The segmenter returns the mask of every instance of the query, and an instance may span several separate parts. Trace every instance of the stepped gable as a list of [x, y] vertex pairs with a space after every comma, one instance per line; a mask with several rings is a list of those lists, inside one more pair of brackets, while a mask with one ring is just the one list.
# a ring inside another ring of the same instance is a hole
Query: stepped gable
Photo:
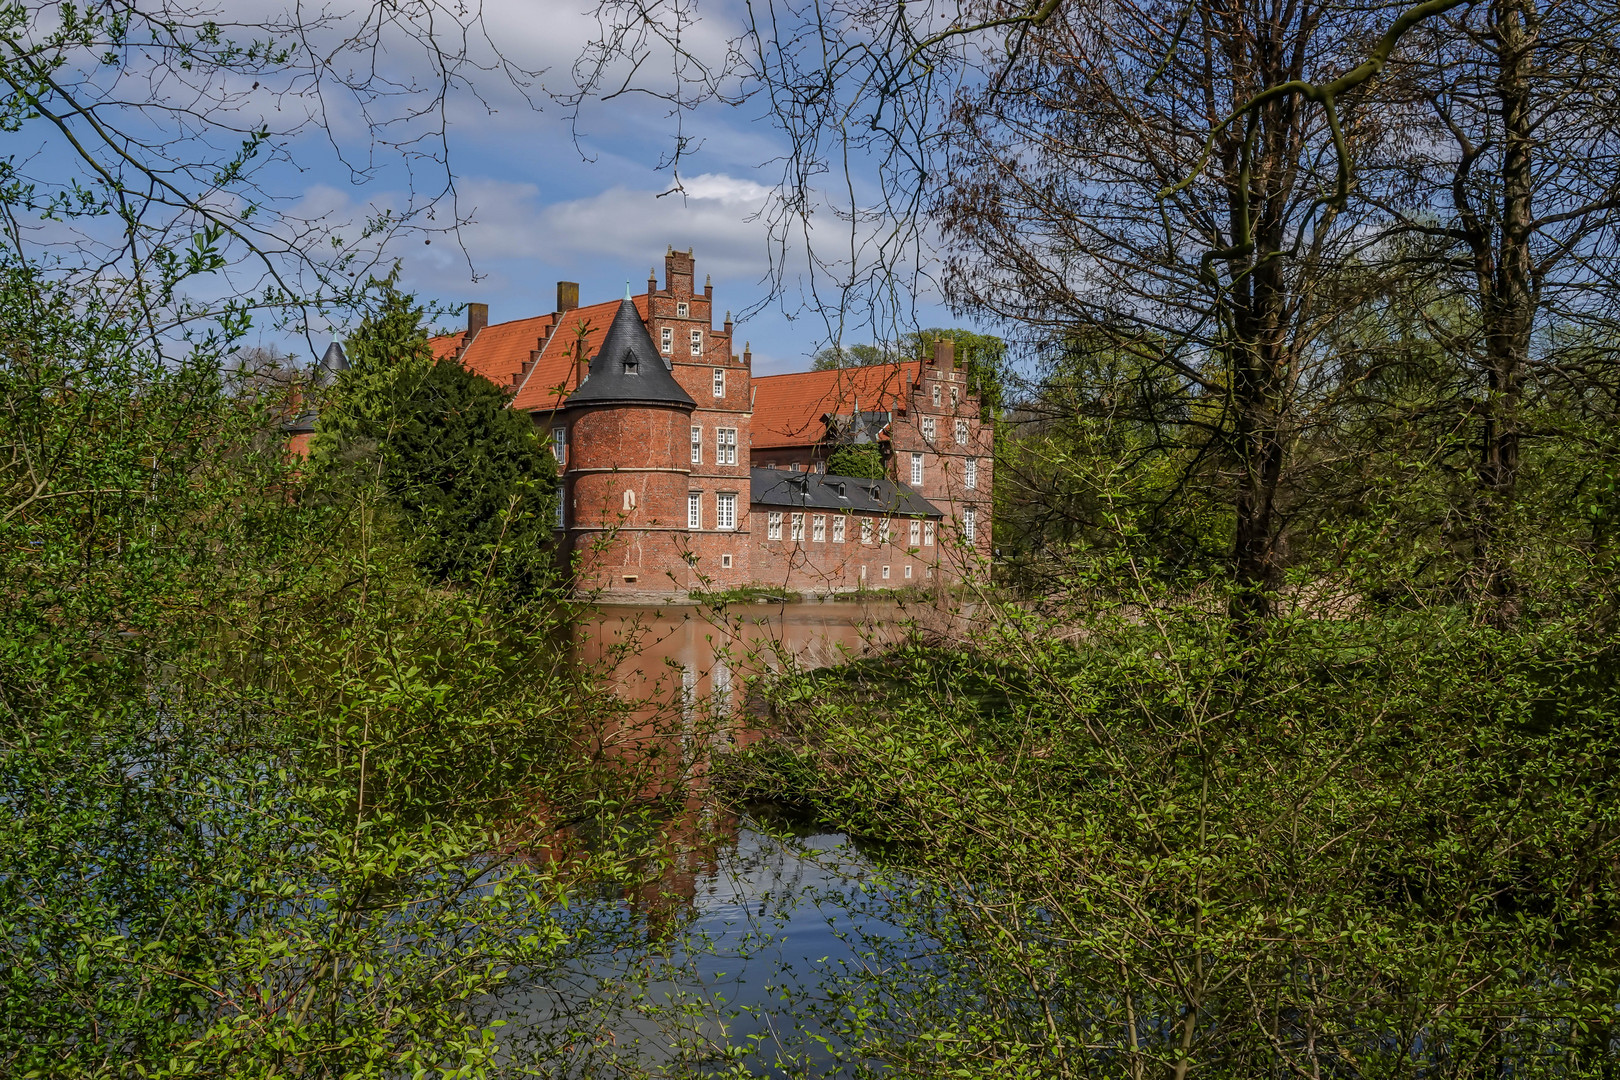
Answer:
[[565, 401], [564, 408], [586, 405], [619, 404], [669, 405], [689, 410], [696, 408], [696, 402], [680, 387], [655, 346], [633, 302], [628, 298], [621, 301], [599, 349], [590, 362], [587, 378]]
[[921, 378], [921, 361], [912, 361], [760, 377], [754, 377], [753, 446], [757, 450], [818, 444], [827, 432], [823, 416], [853, 413], [858, 405], [861, 413], [904, 410], [912, 386]]
[[878, 480], [812, 472], [796, 472], [756, 467], [751, 469], [751, 498], [754, 505], [869, 512], [940, 519], [944, 516], [939, 509], [908, 486], [886, 479]]

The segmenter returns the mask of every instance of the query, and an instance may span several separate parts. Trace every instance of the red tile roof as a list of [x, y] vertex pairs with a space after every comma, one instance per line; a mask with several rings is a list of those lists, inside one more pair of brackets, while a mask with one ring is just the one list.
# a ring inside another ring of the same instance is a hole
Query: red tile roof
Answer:
[[827, 414], [852, 413], [858, 406], [861, 411], [891, 411], [906, 404], [911, 386], [921, 377], [921, 361], [907, 362], [761, 377], [753, 379], [754, 395], [752, 441], [755, 448], [774, 448], [818, 443], [824, 433], [823, 416]]
[[[552, 314], [485, 326], [475, 334], [460, 358], [465, 367], [504, 388], [513, 388], [513, 374], [520, 374], [511, 407], [531, 412], [547, 410], [560, 402], [575, 386], [575, 351], [583, 333], [583, 356], [593, 357], [605, 335], [620, 302], [616, 300], [580, 308], [564, 313], [554, 333]], [[461, 345], [465, 333], [434, 338], [432, 344], [436, 357], [452, 356]], [[646, 294], [633, 298], [638, 312], [646, 319]], [[527, 376], [521, 376], [522, 367], [537, 350], [540, 354]]]

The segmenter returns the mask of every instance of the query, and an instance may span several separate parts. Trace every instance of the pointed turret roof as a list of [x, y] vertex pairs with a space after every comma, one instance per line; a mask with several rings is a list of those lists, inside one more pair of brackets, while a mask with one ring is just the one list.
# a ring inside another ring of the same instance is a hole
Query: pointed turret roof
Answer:
[[599, 350], [590, 362], [588, 378], [567, 398], [564, 407], [589, 404], [657, 404], [693, 409], [696, 403], [679, 385], [659, 354], [633, 303], [625, 299], [620, 304]]

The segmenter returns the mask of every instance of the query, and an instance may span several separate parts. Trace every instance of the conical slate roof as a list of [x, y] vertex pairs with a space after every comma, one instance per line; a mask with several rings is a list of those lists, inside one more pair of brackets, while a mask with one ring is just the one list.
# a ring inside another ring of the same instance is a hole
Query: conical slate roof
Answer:
[[679, 385], [657, 351], [633, 303], [629, 299], [622, 301], [597, 354], [590, 362], [588, 378], [567, 399], [565, 407], [590, 404], [659, 404], [693, 409], [696, 403]]

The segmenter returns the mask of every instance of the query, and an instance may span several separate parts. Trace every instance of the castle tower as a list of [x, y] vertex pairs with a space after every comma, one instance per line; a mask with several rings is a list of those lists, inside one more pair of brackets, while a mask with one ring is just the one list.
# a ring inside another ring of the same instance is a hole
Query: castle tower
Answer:
[[583, 591], [601, 590], [605, 596], [683, 592], [693, 587], [688, 523], [690, 419], [697, 404], [679, 385], [656, 348], [632, 301], [622, 301], [582, 384], [567, 399], [558, 416], [567, 430], [568, 460], [563, 482], [563, 524], [577, 560], [576, 586]]

